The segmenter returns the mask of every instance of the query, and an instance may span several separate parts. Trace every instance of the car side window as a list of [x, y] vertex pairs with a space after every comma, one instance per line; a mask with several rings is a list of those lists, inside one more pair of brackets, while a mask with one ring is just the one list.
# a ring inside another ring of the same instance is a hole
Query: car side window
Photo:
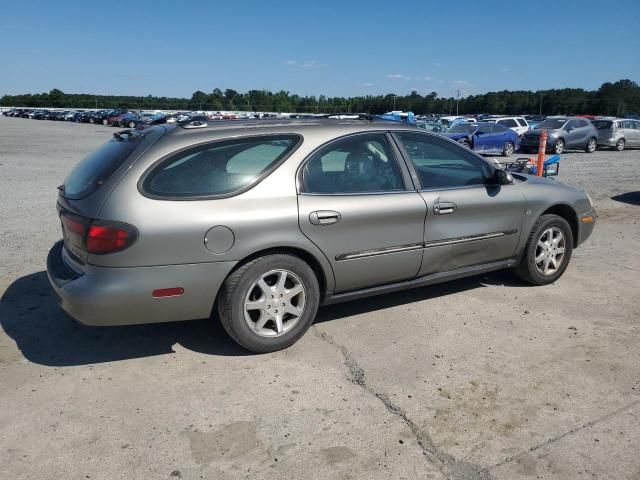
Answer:
[[331, 143], [315, 154], [308, 160], [303, 168], [303, 188], [305, 193], [328, 194], [357, 194], [402, 191], [405, 189], [400, 169], [385, 134], [364, 134], [347, 138]]
[[411, 159], [420, 180], [422, 189], [433, 189], [461, 187], [485, 184], [492, 174], [492, 170], [487, 163], [478, 158], [464, 147], [434, 135], [410, 133], [399, 133], [398, 137]]
[[574, 129], [579, 127], [580, 126], [578, 121], [574, 119], [575, 120], [570, 120], [565, 126], [565, 130], [568, 129]]
[[488, 125], [483, 125], [478, 128], [477, 133], [484, 134], [492, 133], [494, 128], [494, 124], [486, 124]]
[[300, 138], [294, 135], [280, 135], [276, 136], [251, 137], [213, 143], [184, 151], [171, 156], [152, 169], [144, 179], [142, 185], [143, 191], [154, 196], [170, 198], [193, 198], [226, 195], [251, 187], [266, 175], [299, 144]]
[[527, 122], [524, 120], [526, 119], [518, 118], [516, 119], [520, 127], [525, 127], [527, 126]]
[[629, 121], [625, 121], [624, 124], [624, 128], [627, 129], [640, 129], [640, 124], [639, 122]]
[[578, 120], [578, 126], [581, 128], [586, 127], [590, 125], [590, 122], [586, 120]]
[[499, 120], [497, 123], [501, 125], [503, 125], [509, 128], [515, 127], [519, 126], [518, 125], [514, 119], [502, 119], [504, 120]]

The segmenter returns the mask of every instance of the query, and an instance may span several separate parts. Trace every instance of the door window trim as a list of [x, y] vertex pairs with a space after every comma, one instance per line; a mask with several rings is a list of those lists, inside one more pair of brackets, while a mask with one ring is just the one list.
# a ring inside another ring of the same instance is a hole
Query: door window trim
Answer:
[[[430, 136], [438, 140], [442, 140], [449, 141], [457, 147], [462, 148], [459, 143], [449, 138], [427, 132], [422, 132], [411, 130], [397, 130], [390, 133], [397, 147], [400, 151], [411, 174], [412, 178], [417, 185], [417, 192], [424, 192], [443, 191], [476, 188], [486, 188], [492, 186], [486, 183], [467, 185], [444, 187], [437, 187], [423, 188], [420, 178], [416, 170], [411, 157], [407, 151], [398, 135], [401, 134], [414, 134]], [[486, 164], [492, 173], [496, 171], [496, 167], [492, 165], [484, 158], [472, 150], [465, 150]], [[502, 188], [509, 185], [501, 185]]]
[[[352, 133], [333, 138], [317, 147], [305, 157], [298, 167], [296, 174], [296, 189], [298, 195], [313, 196], [343, 196], [392, 195], [397, 194], [416, 193], [416, 189], [401, 153], [398, 149], [393, 138], [389, 135], [389, 131], [385, 130], [371, 130]], [[372, 134], [384, 136], [390, 148], [397, 166], [401, 174], [403, 185], [403, 190], [381, 191], [357, 192], [336, 192], [332, 193], [314, 192], [306, 192], [304, 188], [304, 168], [308, 162], [312, 160], [319, 152], [333, 144], [350, 138]]]
[[[254, 188], [283, 164], [297, 151], [304, 141], [304, 137], [298, 133], [270, 133], [266, 134], [254, 134], [221, 138], [188, 145], [165, 154], [147, 167], [137, 181], [137, 187], [140, 194], [150, 199], [168, 201], [194, 201], [211, 200], [234, 197]], [[148, 176], [163, 164], [179, 156], [189, 152], [195, 153], [224, 145], [226, 143], [235, 143], [255, 139], [260, 140], [277, 139], [287, 136], [291, 137], [295, 142], [282, 157], [273, 163], [249, 184], [233, 191], [220, 194], [180, 196], [158, 195], [147, 190], [145, 186]]]

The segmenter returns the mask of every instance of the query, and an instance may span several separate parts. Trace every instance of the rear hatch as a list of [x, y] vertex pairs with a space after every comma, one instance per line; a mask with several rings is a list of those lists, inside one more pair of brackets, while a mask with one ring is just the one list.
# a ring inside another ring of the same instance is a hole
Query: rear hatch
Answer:
[[607, 140], [613, 138], [615, 135], [615, 122], [612, 120], [593, 120], [592, 123], [596, 127], [598, 134], [598, 140]]
[[[77, 164], [59, 188], [57, 209], [60, 217], [64, 244], [64, 253], [72, 262], [71, 267], [77, 270], [86, 263], [89, 253], [109, 253], [116, 250], [97, 251], [110, 245], [110, 248], [125, 247], [133, 241], [136, 235], [135, 228], [113, 221], [118, 219], [99, 219], [99, 213], [110, 193], [116, 185], [138, 158], [166, 132], [166, 128], [161, 125], [146, 129], [133, 129], [115, 133], [112, 138]], [[103, 238], [94, 237], [97, 231]]]

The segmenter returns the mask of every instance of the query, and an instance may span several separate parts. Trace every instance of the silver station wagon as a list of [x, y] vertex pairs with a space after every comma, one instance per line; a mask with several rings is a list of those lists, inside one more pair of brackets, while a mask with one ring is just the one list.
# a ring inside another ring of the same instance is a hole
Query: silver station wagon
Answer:
[[48, 276], [63, 309], [83, 324], [106, 326], [209, 318], [219, 319], [230, 336], [249, 351], [266, 352], [289, 347], [305, 333], [322, 305], [421, 286], [510, 267], [524, 280], [538, 286], [556, 281], [567, 268], [573, 249], [589, 238], [597, 217], [588, 195], [553, 180], [509, 173], [447, 138], [401, 123], [364, 117], [355, 119], [266, 120], [166, 125], [122, 131], [76, 166], [60, 188], [57, 205], [64, 238], [53, 246], [48, 257]]

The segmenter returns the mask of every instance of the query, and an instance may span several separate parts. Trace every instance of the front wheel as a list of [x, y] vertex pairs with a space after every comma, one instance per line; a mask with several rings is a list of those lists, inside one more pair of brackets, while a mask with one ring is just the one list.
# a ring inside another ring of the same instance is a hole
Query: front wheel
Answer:
[[590, 138], [586, 146], [585, 147], [585, 152], [590, 153], [596, 152], [595, 151], [597, 147], [597, 140], [594, 138]]
[[223, 328], [236, 342], [248, 350], [259, 353], [273, 352], [290, 346], [303, 336], [314, 320], [319, 305], [320, 291], [316, 275], [308, 264], [298, 257], [284, 254], [274, 254], [257, 258], [240, 267], [226, 279], [218, 295], [218, 312]]
[[503, 148], [502, 155], [506, 157], [507, 157], [513, 154], [514, 150], [514, 144], [511, 142], [506, 142]]
[[465, 147], [470, 149], [471, 147], [470, 142], [467, 140], [463, 140], [458, 142]]
[[553, 153], [557, 154], [561, 154], [563, 152], [565, 144], [564, 145], [564, 140], [560, 139], [558, 139], [555, 143], [553, 149]]
[[625, 139], [621, 138], [616, 143], [615, 149], [618, 151], [623, 151], [625, 147]]
[[128, 123], [128, 127], [131, 129], [135, 128], [136, 126], [136, 122], [134, 121], [129, 121]]
[[523, 280], [534, 285], [546, 285], [554, 282], [563, 274], [569, 264], [573, 247], [573, 234], [571, 228], [565, 219], [557, 215], [547, 214], [540, 217], [534, 225], [529, 236], [521, 262], [515, 269], [515, 273]]

